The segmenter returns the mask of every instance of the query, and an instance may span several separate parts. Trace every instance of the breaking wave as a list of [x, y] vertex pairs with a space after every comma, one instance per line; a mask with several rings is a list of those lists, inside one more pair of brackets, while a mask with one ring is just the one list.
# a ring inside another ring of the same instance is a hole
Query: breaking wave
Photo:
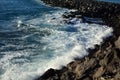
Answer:
[[58, 69], [65, 65], [74, 60], [75, 57], [79, 57], [79, 58], [83, 57], [88, 54], [86, 50], [89, 48], [94, 48], [94, 44], [100, 44], [101, 41], [102, 43], [103, 38], [111, 35], [112, 29], [105, 25], [93, 24], [83, 23], [81, 19], [79, 19], [75, 18], [69, 21], [73, 24], [66, 24], [61, 16], [64, 12], [68, 11], [70, 10], [64, 9], [53, 8], [51, 7], [42, 5], [42, 7], [34, 16], [29, 15], [30, 13], [26, 15], [20, 14], [20, 15], [16, 17], [16, 16], [12, 17], [12, 19], [7, 21], [8, 20], [1, 20], [0, 39], [0, 80], [32, 80], [38, 76], [42, 75], [47, 69], [52, 68]]

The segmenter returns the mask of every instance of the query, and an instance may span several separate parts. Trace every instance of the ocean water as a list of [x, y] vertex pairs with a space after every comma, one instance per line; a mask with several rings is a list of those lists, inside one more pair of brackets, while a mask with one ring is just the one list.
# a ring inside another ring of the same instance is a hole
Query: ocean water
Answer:
[[115, 3], [120, 3], [120, 0], [99, 0], [97, 1], [102, 1]]
[[105, 25], [94, 24], [82, 23], [81, 19], [76, 19], [78, 18], [71, 19], [71, 23], [73, 23], [74, 24], [69, 24], [65, 23], [63, 18], [61, 16], [64, 12], [68, 12], [72, 10], [70, 10], [59, 8], [55, 8], [48, 6], [44, 5], [41, 1], [37, 0], [0, 0], [0, 80], [32, 80], [37, 77], [43, 74], [47, 69], [52, 68], [58, 69], [65, 65], [74, 60], [75, 57], [79, 57], [79, 58], [83, 57], [88, 54], [86, 50], [89, 48], [94, 48], [93, 45], [102, 42], [103, 38], [111, 35], [112, 29]]

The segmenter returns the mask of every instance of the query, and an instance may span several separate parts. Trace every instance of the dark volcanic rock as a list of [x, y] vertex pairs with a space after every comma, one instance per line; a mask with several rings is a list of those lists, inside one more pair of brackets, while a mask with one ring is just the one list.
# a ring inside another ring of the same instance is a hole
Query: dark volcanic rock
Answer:
[[[55, 6], [64, 7], [69, 8], [76, 9], [79, 11], [67, 13], [62, 17], [67, 18], [73, 18], [77, 16], [75, 15], [80, 15], [80, 18], [86, 17], [97, 18], [101, 18], [105, 23], [106, 24], [113, 28], [113, 35], [105, 39], [104, 40], [100, 45], [95, 44], [95, 49], [88, 49], [88, 51], [90, 54], [81, 59], [74, 59], [76, 60], [70, 63], [65, 67], [59, 70], [51, 69], [49, 70], [39, 78], [35, 80], [120, 80], [120, 4], [110, 3], [104, 2], [100, 2], [93, 0], [42, 0], [46, 3]], [[67, 14], [69, 15], [66, 15]]]
[[94, 16], [98, 17], [105, 16], [105, 15], [109, 16], [109, 14], [118, 13], [120, 10], [120, 5], [118, 4], [113, 3], [103, 2], [102, 1], [100, 2], [93, 0], [41, 0], [44, 2], [53, 6], [62, 7], [73, 9], [75, 9], [79, 10], [80, 13], [86, 15], [96, 17]]

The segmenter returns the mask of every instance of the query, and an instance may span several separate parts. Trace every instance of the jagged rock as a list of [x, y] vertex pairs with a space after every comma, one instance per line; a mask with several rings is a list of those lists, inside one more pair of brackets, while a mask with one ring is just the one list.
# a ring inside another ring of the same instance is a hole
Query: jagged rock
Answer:
[[[96, 80], [94, 79], [101, 80], [119, 80], [120, 64], [120, 56], [119, 58], [117, 50], [113, 45], [115, 44], [111, 44], [116, 41], [111, 42], [110, 40], [109, 45], [105, 46], [103, 46], [104, 43], [99, 46], [101, 46], [105, 48], [103, 49], [99, 48], [96, 52], [92, 53], [91, 53], [87, 56], [83, 58], [72, 62], [68, 64], [66, 68], [62, 68], [61, 70], [56, 70], [52, 69], [48, 70], [45, 74], [38, 79], [36, 80]], [[111, 37], [112, 39], [114, 38], [112, 37]]]
[[[43, 80], [48, 80], [46, 79], [51, 80], [51, 77], [58, 77], [56, 76], [57, 70], [51, 69], [49, 69], [49, 70], [45, 72], [43, 76], [40, 76], [42, 77], [38, 79]], [[37, 80], [37, 79], [36, 78], [36, 80]]]

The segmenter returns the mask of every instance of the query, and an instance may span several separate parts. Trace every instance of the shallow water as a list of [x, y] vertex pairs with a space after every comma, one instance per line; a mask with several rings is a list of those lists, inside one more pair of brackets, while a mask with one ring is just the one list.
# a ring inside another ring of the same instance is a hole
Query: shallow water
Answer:
[[88, 48], [93, 48], [93, 45], [102, 42], [102, 38], [111, 35], [112, 29], [105, 25], [82, 23], [81, 19], [77, 19], [75, 18], [70, 21], [74, 24], [67, 24], [62, 20], [64, 20], [61, 16], [63, 13], [70, 10], [58, 8], [55, 8], [44, 5], [41, 1], [37, 0], [0, 0], [0, 80], [31, 80], [39, 76], [48, 69], [51, 68], [61, 68], [61, 66], [65, 65], [70, 62], [76, 57], [83, 57], [83, 56], [88, 54], [86, 50]]

